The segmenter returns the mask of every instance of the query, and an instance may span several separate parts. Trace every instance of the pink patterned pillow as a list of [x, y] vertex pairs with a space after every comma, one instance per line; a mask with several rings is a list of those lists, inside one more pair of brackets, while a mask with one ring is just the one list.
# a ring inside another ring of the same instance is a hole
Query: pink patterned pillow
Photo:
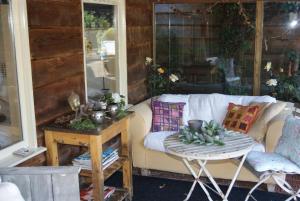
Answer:
[[166, 131], [178, 131], [180, 127], [183, 123], [182, 119], [183, 117], [183, 110], [185, 103], [175, 103], [163, 102], [155, 100], [151, 100], [151, 106], [153, 114], [152, 121], [152, 127], [151, 131], [153, 132]]

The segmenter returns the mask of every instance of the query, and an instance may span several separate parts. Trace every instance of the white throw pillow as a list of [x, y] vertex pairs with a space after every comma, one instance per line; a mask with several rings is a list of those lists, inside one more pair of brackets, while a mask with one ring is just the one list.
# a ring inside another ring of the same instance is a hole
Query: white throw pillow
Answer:
[[144, 146], [149, 149], [152, 150], [158, 151], [165, 152], [164, 141], [166, 138], [167, 137], [171, 135], [177, 133], [173, 131], [161, 131], [159, 132], [154, 132], [147, 134], [147, 135], [144, 140]]
[[4, 183], [0, 183], [0, 201], [24, 201], [24, 200], [18, 188], [15, 184], [8, 182], [2, 182]]
[[170, 94], [164, 94], [158, 97], [158, 99], [159, 101], [172, 103], [176, 103], [181, 102], [185, 103], [185, 105], [183, 111], [183, 124], [186, 125], [189, 119], [189, 99], [190, 95], [171, 94]]
[[263, 152], [255, 151], [251, 151], [248, 155], [246, 161], [247, 159], [248, 164], [252, 166], [257, 172], [263, 172], [271, 170], [272, 171], [283, 171], [289, 173], [296, 173], [300, 174], [300, 169], [297, 165], [286, 158], [280, 155], [281, 154]]

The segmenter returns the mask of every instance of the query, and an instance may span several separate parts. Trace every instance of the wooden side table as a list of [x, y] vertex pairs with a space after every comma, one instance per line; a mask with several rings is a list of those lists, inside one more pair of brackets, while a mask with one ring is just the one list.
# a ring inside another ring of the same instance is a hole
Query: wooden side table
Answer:
[[[127, 115], [119, 119], [110, 120], [100, 125], [97, 129], [88, 131], [80, 131], [53, 124], [45, 127], [45, 131], [46, 145], [48, 150], [47, 153], [47, 159], [48, 165], [59, 166], [58, 151], [57, 144], [64, 144], [82, 146], [88, 147], [91, 155], [92, 171], [84, 170], [81, 171], [80, 175], [92, 177], [94, 200], [97, 201], [104, 201], [104, 181], [121, 168], [123, 169], [123, 189], [116, 189], [115, 193], [109, 199], [113, 201], [120, 201], [126, 199], [131, 200], [133, 192], [132, 185], [132, 160], [128, 137], [128, 122], [130, 117], [133, 113], [129, 111]], [[121, 147], [120, 158], [110, 166], [104, 170], [102, 168], [102, 145], [118, 135], [121, 135]]]

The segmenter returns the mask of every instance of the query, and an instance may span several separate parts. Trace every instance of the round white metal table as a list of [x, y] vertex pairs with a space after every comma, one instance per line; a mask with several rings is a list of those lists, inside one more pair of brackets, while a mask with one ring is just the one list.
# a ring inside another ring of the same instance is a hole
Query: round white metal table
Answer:
[[[164, 145], [167, 153], [174, 155], [181, 158], [195, 179], [185, 201], [189, 200], [190, 197], [197, 183], [198, 183], [205, 193], [209, 201], [213, 201], [207, 189], [208, 188], [222, 197], [223, 201], [228, 201], [228, 197], [236, 180], [245, 161], [247, 155], [251, 150], [254, 144], [254, 140], [250, 136], [243, 134], [235, 132], [227, 132], [223, 140], [225, 145], [221, 146], [215, 145], [205, 145], [189, 144], [185, 144], [178, 139], [178, 134], [172, 135], [168, 137], [164, 140]], [[219, 186], [206, 167], [207, 162], [211, 160], [217, 160], [236, 159], [239, 158], [239, 164], [235, 173], [228, 188], [226, 194], [221, 190]], [[200, 177], [203, 172], [208, 177], [214, 188], [214, 189], [203, 183], [200, 179]], [[195, 170], [192, 166], [192, 164], [195, 160], [199, 165], [199, 170]]]

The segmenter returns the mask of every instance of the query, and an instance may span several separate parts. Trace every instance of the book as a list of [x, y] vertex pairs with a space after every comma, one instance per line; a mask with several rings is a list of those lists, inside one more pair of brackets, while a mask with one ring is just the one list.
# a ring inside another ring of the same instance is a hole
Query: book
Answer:
[[[119, 149], [112, 149], [111, 147], [107, 149], [102, 153], [102, 168], [105, 169], [109, 166], [114, 162], [119, 159], [118, 150]], [[83, 169], [90, 170], [92, 169], [91, 164], [91, 160], [90, 153], [86, 152], [85, 153], [75, 158], [74, 158], [72, 162], [74, 166], [78, 166], [82, 168]]]
[[[93, 185], [88, 186], [90, 187], [85, 188], [80, 191], [80, 197], [81, 201], [92, 201], [94, 200], [93, 195]], [[104, 187], [104, 200], [108, 200], [115, 191], [116, 189], [115, 187], [105, 186]]]

